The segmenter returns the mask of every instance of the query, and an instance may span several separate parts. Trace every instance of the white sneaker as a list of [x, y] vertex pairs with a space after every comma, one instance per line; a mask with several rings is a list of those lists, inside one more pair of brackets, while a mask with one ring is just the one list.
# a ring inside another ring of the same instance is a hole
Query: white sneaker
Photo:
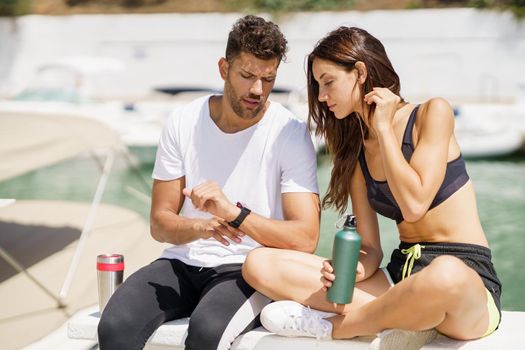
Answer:
[[318, 340], [323, 339], [331, 339], [332, 323], [324, 319], [336, 315], [335, 313], [329, 313], [311, 309], [300, 304], [294, 301], [278, 301], [268, 305], [261, 311], [261, 322], [266, 329], [278, 335], [289, 337], [314, 337]]

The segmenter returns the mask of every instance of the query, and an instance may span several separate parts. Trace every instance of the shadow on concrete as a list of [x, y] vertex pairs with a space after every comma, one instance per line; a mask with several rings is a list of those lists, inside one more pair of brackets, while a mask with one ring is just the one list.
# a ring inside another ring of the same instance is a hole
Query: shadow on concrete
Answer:
[[[0, 221], [0, 246], [19, 262], [23, 267], [28, 268], [62, 249], [79, 238], [81, 232], [79, 229], [71, 227], [52, 227], [40, 225], [27, 225], [10, 222], [4, 222]], [[17, 274], [17, 271], [13, 268], [4, 260], [0, 258], [0, 283]]]

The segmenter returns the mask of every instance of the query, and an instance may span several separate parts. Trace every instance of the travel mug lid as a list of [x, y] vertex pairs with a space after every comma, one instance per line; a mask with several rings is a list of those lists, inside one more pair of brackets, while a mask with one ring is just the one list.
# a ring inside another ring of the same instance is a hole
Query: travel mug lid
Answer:
[[124, 270], [124, 256], [120, 254], [102, 254], [97, 256], [97, 270], [104, 271], [120, 271]]

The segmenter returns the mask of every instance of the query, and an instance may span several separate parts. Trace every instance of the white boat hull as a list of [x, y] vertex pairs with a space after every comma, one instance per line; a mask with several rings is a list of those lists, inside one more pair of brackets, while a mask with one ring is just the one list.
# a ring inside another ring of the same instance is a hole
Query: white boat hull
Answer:
[[456, 121], [456, 125], [455, 134], [464, 156], [468, 158], [491, 157], [504, 156], [524, 149], [525, 141], [525, 105], [513, 104], [514, 105], [496, 104], [466, 104], [458, 107], [459, 115]]

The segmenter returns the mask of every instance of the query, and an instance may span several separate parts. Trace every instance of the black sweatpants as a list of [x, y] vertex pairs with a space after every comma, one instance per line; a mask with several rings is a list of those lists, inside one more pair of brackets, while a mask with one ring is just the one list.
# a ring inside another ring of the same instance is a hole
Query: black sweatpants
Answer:
[[98, 328], [99, 345], [101, 350], [129, 350], [142, 349], [150, 336], [163, 322], [185, 317], [190, 317], [187, 337], [185, 343], [185, 350], [229, 349], [236, 336], [260, 326], [258, 314], [270, 300], [250, 287], [243, 279], [241, 273], [242, 264], [227, 264], [211, 268], [204, 268], [187, 265], [177, 259], [159, 259], [135, 272], [119, 287], [109, 301], [102, 315]]

